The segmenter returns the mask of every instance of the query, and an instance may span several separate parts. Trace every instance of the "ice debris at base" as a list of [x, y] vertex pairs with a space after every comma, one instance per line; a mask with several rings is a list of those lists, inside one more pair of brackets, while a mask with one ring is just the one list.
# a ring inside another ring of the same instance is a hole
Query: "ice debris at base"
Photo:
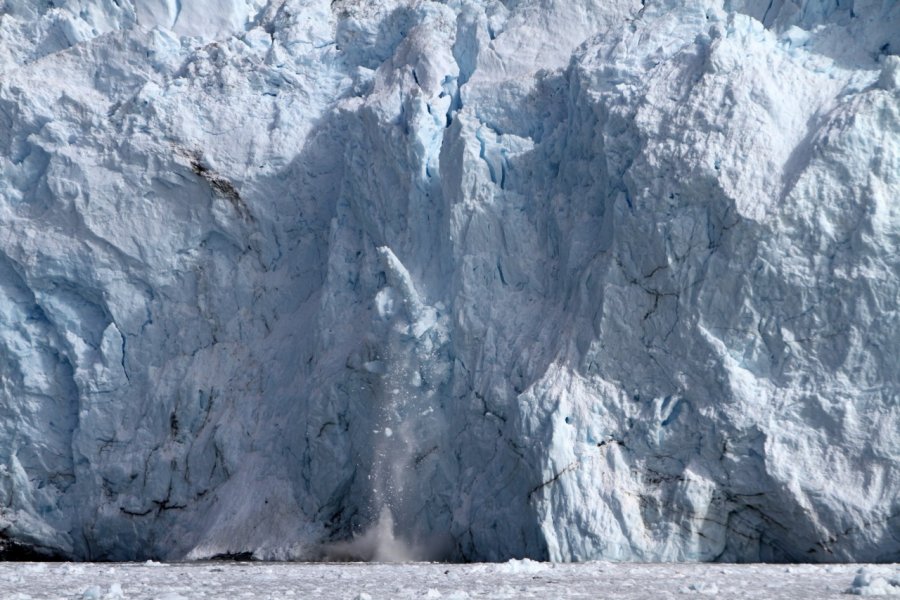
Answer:
[[0, 553], [7, 557], [53, 555], [76, 559], [322, 558], [330, 544], [362, 537], [371, 529], [450, 559], [897, 561], [900, 548], [900, 3], [888, 1], [610, 0], [238, 0], [172, 1], [0, 0]]
[[710, 595], [715, 596], [719, 594], [719, 587], [714, 583], [703, 582], [699, 583], [693, 583], [681, 590], [681, 593], [692, 594]]
[[871, 568], [863, 567], [858, 572], [847, 592], [849, 594], [865, 596], [900, 596], [900, 570], [895, 571], [893, 574], [882, 572]]
[[[82, 600], [124, 600], [123, 590], [121, 584], [117, 583], [112, 583], [105, 591], [103, 586], [93, 585], [87, 588], [81, 596]], [[156, 600], [163, 600], [164, 597], [167, 600], [177, 600], [171, 597], [170, 593], [162, 596], [158, 596]], [[182, 598], [180, 595], [178, 598]]]

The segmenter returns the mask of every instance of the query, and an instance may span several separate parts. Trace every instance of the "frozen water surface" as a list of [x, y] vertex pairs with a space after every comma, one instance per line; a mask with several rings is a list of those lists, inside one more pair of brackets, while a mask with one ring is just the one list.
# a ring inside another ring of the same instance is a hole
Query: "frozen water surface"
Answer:
[[846, 598], [847, 592], [885, 594], [900, 593], [898, 565], [861, 566], [855, 565], [671, 564], [645, 564], [594, 562], [580, 563], [546, 563], [514, 560], [506, 563], [456, 565], [436, 563], [190, 563], [172, 564], [150, 563], [0, 563], [0, 597], [11, 599], [46, 598], [136, 599], [225, 598], [342, 598], [586, 598], [609, 597], [631, 599], [676, 598], [693, 596], [750, 599]]

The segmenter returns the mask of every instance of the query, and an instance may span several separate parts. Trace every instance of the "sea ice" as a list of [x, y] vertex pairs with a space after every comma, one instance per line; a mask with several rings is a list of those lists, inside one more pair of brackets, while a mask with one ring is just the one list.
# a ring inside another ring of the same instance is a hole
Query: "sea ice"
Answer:
[[[294, 563], [267, 564], [240, 562], [205, 562], [174, 564], [163, 570], [136, 563], [120, 565], [116, 580], [112, 580], [102, 564], [85, 564], [84, 572], [74, 577], [60, 565], [53, 565], [43, 577], [29, 578], [16, 586], [6, 583], [8, 573], [22, 567], [14, 563], [0, 563], [0, 595], [4, 598], [94, 598], [98, 600], [179, 600], [186, 598], [320, 598], [324, 600], [358, 598], [395, 598], [399, 600], [426, 598], [461, 600], [468, 598], [514, 599], [527, 598], [592, 599], [610, 597], [635, 600], [720, 597], [738, 600], [837, 600], [848, 597], [845, 592], [859, 566], [846, 565], [804, 567], [789, 573], [777, 565], [656, 564], [540, 563], [541, 568], [509, 569], [510, 565], [530, 565], [524, 561], [505, 563], [460, 565], [433, 563], [302, 564]], [[891, 568], [866, 564], [865, 570], [885, 576]], [[875, 591], [871, 585], [862, 589]]]

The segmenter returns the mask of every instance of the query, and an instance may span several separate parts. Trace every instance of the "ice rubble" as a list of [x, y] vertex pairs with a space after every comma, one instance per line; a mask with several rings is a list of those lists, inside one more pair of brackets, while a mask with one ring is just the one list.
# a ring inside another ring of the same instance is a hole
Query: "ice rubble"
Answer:
[[35, 600], [49, 598], [105, 600], [176, 600], [198, 598], [315, 598], [333, 600], [393, 598], [397, 600], [490, 598], [494, 600], [559, 598], [567, 600], [591, 600], [599, 596], [630, 600], [727, 598], [733, 600], [848, 600], [847, 592], [896, 600], [890, 589], [881, 587], [891, 575], [890, 566], [866, 565], [863, 587], [859, 587], [858, 565], [801, 565], [686, 563], [643, 564], [602, 562], [552, 563], [513, 559], [507, 562], [464, 564], [430, 563], [373, 563], [349, 566], [341, 563], [247, 563], [197, 562], [167, 563], [162, 567], [133, 562], [113, 564], [103, 563], [0, 563], [0, 596], [9, 600]]
[[850, 587], [844, 592], [848, 594], [867, 596], [900, 596], [900, 573], [896, 573], [893, 577], [887, 574], [878, 572], [868, 567], [859, 568], [859, 570]]
[[411, 547], [424, 543], [456, 559], [887, 561], [900, 559], [900, 313], [898, 307], [900, 244], [900, 6], [891, 0], [750, 2], [739, 0], [481, 0], [361, 2], [357, 0], [57, 1], [0, 1], [0, 519], [5, 550], [97, 559], [195, 558], [249, 552], [260, 558], [310, 558], [372, 526], [387, 507], [391, 532]]

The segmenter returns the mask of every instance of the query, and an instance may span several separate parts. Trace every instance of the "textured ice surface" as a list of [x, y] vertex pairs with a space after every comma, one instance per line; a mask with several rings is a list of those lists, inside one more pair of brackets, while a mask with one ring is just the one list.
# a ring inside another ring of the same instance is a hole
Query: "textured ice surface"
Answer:
[[36, 551], [81, 559], [195, 558], [250, 552], [261, 558], [317, 558], [372, 528], [421, 558], [508, 559], [891, 561], [900, 556], [900, 4], [893, 1], [454, 0], [361, 2], [356, 0], [62, 1], [0, 0], [0, 528], [8, 552]]
[[735, 600], [805, 600], [848, 599], [847, 593], [893, 598], [890, 591], [857, 583], [863, 576], [868, 581], [884, 582], [896, 572], [889, 566], [866, 566], [857, 574], [858, 565], [797, 565], [788, 567], [773, 565], [676, 564], [658, 565], [598, 562], [570, 564], [534, 562], [526, 559], [492, 564], [450, 565], [437, 563], [397, 564], [310, 564], [205, 562], [188, 564], [0, 563], [0, 595], [10, 600], [35, 600], [49, 598], [70, 598], [88, 600], [177, 600], [198, 598], [261, 599], [320, 598], [324, 600], [436, 599], [463, 600], [480, 598], [503, 599], [539, 598], [578, 599], [612, 598], [634, 600], [729, 598]]
[[845, 592], [849, 594], [868, 596], [900, 596], [900, 570], [896, 570], [892, 573], [886, 569], [879, 569], [877, 570], [866, 567], [860, 568], [851, 585]]

